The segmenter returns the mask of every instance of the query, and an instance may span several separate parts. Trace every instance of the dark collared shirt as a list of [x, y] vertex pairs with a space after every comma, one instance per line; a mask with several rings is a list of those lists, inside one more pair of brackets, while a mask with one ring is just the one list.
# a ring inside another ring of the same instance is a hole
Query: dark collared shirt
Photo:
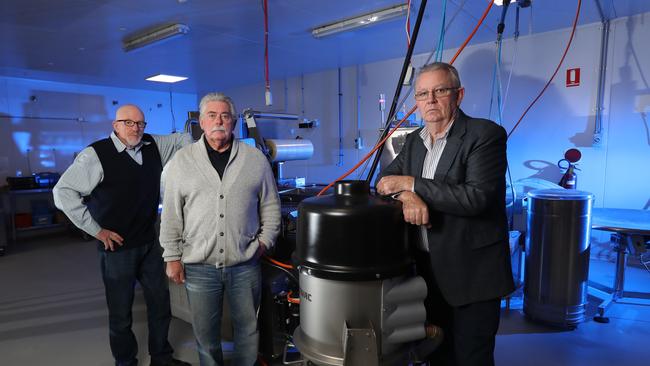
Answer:
[[219, 175], [219, 177], [223, 179], [223, 175], [226, 166], [229, 160], [232, 148], [232, 142], [227, 150], [223, 152], [219, 152], [213, 149], [210, 145], [205, 137], [203, 138], [208, 154], [209, 159], [212, 165]]

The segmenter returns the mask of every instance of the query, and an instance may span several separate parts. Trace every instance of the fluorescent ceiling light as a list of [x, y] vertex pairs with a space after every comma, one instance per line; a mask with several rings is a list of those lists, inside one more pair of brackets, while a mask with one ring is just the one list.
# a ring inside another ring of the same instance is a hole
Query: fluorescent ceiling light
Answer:
[[151, 29], [124, 39], [122, 43], [123, 49], [126, 53], [127, 52], [153, 44], [164, 40], [168, 40], [177, 36], [183, 35], [188, 33], [190, 29], [187, 25], [178, 23]]
[[395, 6], [346, 19], [332, 23], [317, 27], [312, 30], [312, 35], [317, 38], [326, 36], [346, 31], [365, 27], [399, 17], [405, 16], [408, 8], [407, 3]]
[[162, 74], [159, 74], [146, 78], [146, 80], [150, 81], [168, 83], [174, 83], [188, 79], [187, 77], [177, 76]]

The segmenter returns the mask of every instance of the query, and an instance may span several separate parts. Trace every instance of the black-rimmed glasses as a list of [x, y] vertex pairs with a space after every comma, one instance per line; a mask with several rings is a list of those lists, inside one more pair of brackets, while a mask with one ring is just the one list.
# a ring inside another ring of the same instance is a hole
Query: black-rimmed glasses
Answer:
[[127, 119], [122, 119], [124, 120], [116, 120], [116, 122], [120, 122], [124, 123], [127, 127], [132, 127], [137, 125], [137, 127], [143, 129], [146, 127], [147, 123], [144, 121], [135, 121]]
[[437, 98], [449, 96], [452, 92], [461, 89], [458, 87], [448, 87], [444, 88], [438, 88], [431, 90], [425, 90], [414, 93], [415, 100], [420, 101], [426, 100], [430, 98], [431, 94]]

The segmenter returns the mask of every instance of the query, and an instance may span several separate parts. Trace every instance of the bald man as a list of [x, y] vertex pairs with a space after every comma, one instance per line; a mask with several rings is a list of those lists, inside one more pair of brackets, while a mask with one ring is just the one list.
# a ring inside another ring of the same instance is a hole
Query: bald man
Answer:
[[146, 302], [147, 308], [151, 365], [191, 365], [172, 357], [173, 350], [167, 339], [171, 316], [168, 284], [161, 255], [162, 251], [156, 239], [155, 225], [159, 201], [161, 171], [177, 150], [191, 142], [190, 135], [176, 134], [163, 136], [144, 134], [146, 124], [143, 112], [136, 105], [125, 105], [117, 110], [110, 137], [95, 142], [81, 152], [70, 167], [65, 171], [53, 191], [55, 205], [63, 211], [76, 226], [97, 239], [101, 268], [109, 314], [109, 332], [110, 346], [116, 365], [137, 365], [138, 346], [131, 328], [135, 280], [140, 283]]

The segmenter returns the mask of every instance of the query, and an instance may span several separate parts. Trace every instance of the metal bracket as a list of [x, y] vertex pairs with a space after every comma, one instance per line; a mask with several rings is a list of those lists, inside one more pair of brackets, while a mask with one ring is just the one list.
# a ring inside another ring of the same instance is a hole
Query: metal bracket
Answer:
[[344, 324], [344, 337], [343, 341], [344, 349], [344, 353], [343, 366], [356, 366], [360, 365], [369, 366], [379, 366], [379, 359], [376, 335], [371, 323], [367, 329], [361, 328], [355, 329], [349, 328], [347, 322]]

